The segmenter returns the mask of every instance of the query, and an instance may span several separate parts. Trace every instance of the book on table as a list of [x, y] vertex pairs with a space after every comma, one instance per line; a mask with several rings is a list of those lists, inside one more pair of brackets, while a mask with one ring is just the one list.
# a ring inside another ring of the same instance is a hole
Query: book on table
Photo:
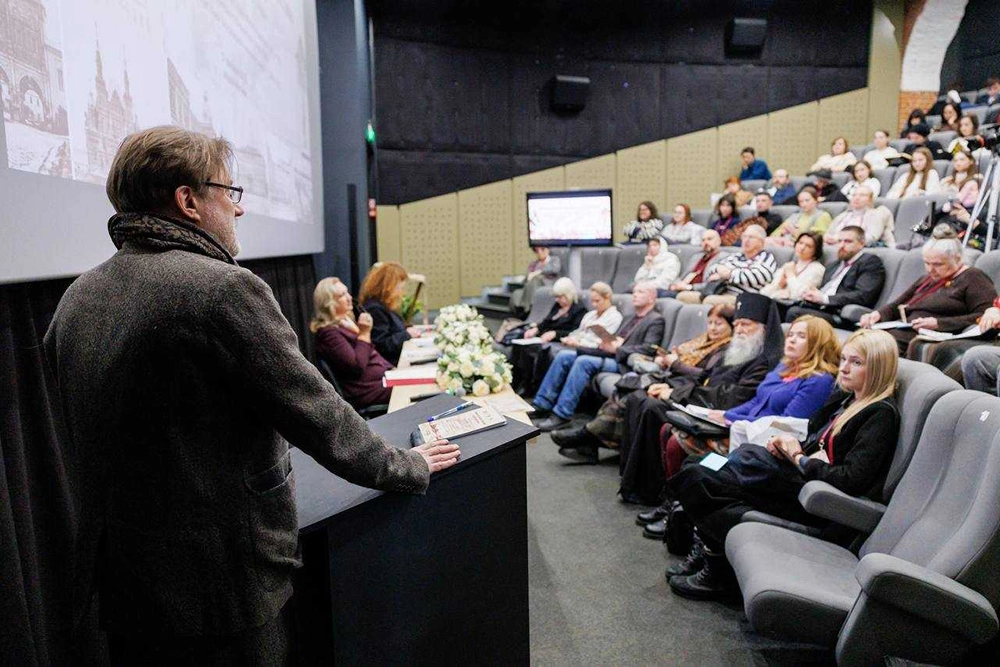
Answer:
[[386, 371], [383, 377], [383, 386], [390, 387], [410, 385], [435, 384], [437, 379], [437, 364], [427, 364], [424, 365]]

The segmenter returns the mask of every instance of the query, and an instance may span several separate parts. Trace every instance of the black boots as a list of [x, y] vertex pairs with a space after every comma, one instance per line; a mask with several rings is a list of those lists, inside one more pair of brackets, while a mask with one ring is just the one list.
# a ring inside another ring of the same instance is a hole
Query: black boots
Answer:
[[636, 518], [636, 524], [640, 526], [645, 526], [665, 518], [670, 512], [670, 503], [669, 501], [656, 508], [639, 513]]
[[666, 571], [665, 577], [668, 581], [675, 576], [689, 576], [697, 573], [703, 568], [705, 560], [704, 553], [704, 546], [700, 539], [696, 533], [691, 550], [682, 562], [669, 567]]
[[588, 463], [595, 464], [599, 462], [599, 453], [600, 441], [593, 436], [582, 426], [578, 426], [551, 431], [552, 442], [559, 447], [559, 453], [568, 458]]
[[669, 577], [669, 586], [675, 594], [691, 599], [706, 600], [719, 600], [731, 597], [737, 590], [735, 579], [731, 569], [724, 555], [714, 553], [705, 548], [703, 565], [697, 573], [688, 575], [677, 575]]

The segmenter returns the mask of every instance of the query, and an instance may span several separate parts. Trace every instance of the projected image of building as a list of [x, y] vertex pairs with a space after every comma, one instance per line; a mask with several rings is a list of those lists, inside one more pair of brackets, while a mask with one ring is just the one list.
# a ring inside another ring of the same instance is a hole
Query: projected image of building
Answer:
[[72, 176], [63, 72], [62, 53], [58, 46], [46, 41], [47, 9], [39, 0], [0, 0], [0, 105], [5, 123], [10, 168], [66, 177]]
[[168, 85], [171, 119], [174, 124], [190, 130], [211, 136], [215, 135], [208, 108], [207, 99], [203, 99], [203, 106], [207, 120], [202, 121], [194, 113], [191, 107], [189, 90], [171, 59], [167, 58]]
[[120, 95], [117, 89], [109, 91], [104, 75], [100, 45], [98, 41], [95, 52], [96, 70], [93, 89], [85, 115], [85, 127], [88, 164], [84, 179], [103, 183], [117, 150], [124, 137], [138, 129], [138, 120], [133, 108], [133, 103], [130, 91], [127, 61], [123, 63], [123, 91]]

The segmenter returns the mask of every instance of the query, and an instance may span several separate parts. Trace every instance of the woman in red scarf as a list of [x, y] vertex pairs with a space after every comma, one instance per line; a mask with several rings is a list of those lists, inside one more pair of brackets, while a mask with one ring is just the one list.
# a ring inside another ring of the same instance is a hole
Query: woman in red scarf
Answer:
[[911, 344], [920, 329], [958, 333], [975, 324], [997, 295], [992, 280], [980, 270], [968, 267], [963, 260], [963, 248], [951, 229], [939, 232], [925, 244], [922, 251], [927, 275], [919, 279], [893, 301], [862, 317], [860, 323], [862, 327], [869, 328], [880, 322], [903, 321], [912, 326], [905, 328], [893, 328], [888, 331], [897, 342], [900, 354], [912, 359], [915, 352]]

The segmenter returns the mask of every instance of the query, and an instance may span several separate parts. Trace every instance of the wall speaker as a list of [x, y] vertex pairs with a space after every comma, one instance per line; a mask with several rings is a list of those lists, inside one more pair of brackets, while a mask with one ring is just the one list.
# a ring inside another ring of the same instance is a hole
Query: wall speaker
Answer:
[[565, 113], [581, 111], [585, 107], [589, 91], [590, 78], [586, 77], [563, 75], [555, 75], [550, 82], [550, 107], [553, 111]]
[[757, 58], [761, 56], [766, 38], [768, 23], [766, 19], [746, 18], [733, 18], [727, 24], [725, 32], [725, 53], [727, 57]]

